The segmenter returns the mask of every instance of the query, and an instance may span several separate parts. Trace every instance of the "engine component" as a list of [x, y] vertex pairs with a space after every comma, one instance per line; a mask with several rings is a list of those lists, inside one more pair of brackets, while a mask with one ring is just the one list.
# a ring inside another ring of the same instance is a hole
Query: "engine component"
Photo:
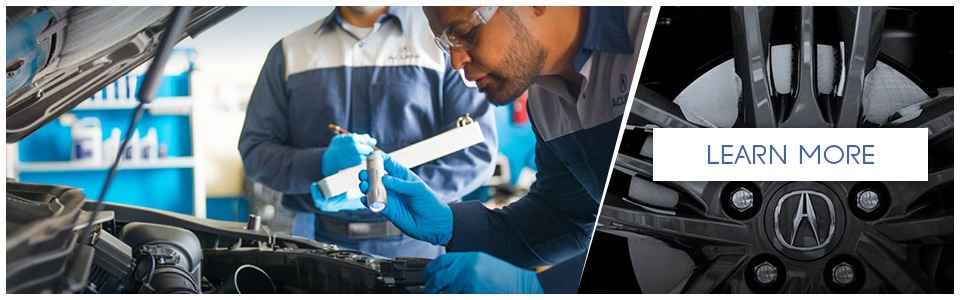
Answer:
[[136, 279], [141, 283], [140, 292], [172, 293], [199, 293], [200, 287], [202, 251], [199, 240], [192, 232], [179, 228], [164, 225], [134, 222], [123, 227], [121, 237], [124, 242], [135, 249], [139, 249], [137, 260]]
[[8, 179], [6, 186], [7, 195], [6, 208], [7, 213], [6, 226], [6, 272], [7, 276], [6, 293], [70, 293], [81, 292], [86, 284], [87, 272], [93, 261], [93, 249], [89, 244], [81, 242], [74, 229], [78, 225], [77, 221], [83, 213], [81, 208], [85, 198], [80, 189], [64, 186], [21, 183]]
[[256, 266], [247, 264], [239, 267], [228, 280], [221, 285], [215, 292], [219, 294], [276, 294], [276, 288], [270, 276], [264, 271]]
[[246, 229], [252, 230], [255, 231], [259, 231], [261, 228], [262, 223], [261, 220], [261, 216], [254, 214], [249, 214], [248, 217]]
[[[254, 265], [268, 274], [277, 293], [420, 293], [425, 282], [421, 274], [423, 269], [430, 260], [417, 258], [403, 258], [389, 259], [373, 256], [359, 251], [347, 250], [296, 249], [286, 248], [265, 249], [261, 248], [243, 247], [244, 248], [209, 250], [204, 250], [204, 277], [220, 290], [228, 287], [235, 277], [239, 286], [243, 284], [235, 273], [243, 265]], [[256, 285], [263, 289], [266, 284], [261, 278], [246, 282], [258, 281]], [[247, 287], [241, 286], [240, 293], [248, 293]]]
[[380, 262], [380, 272], [388, 276], [393, 282], [386, 282], [389, 284], [403, 286], [409, 286], [422, 285], [425, 281], [422, 276], [422, 271], [430, 261], [429, 259], [410, 257], [398, 257], [394, 260]]
[[199, 286], [198, 281], [184, 268], [186, 264], [184, 257], [181, 256], [178, 251], [165, 245], [158, 246], [154, 245], [144, 245], [139, 251], [136, 270], [136, 279], [139, 286], [134, 290], [139, 293], [184, 294], [199, 294]]
[[135, 261], [132, 255], [132, 249], [120, 240], [104, 230], [100, 230], [96, 233], [96, 237], [93, 246], [95, 250], [93, 264], [89, 277], [87, 288], [87, 292], [92, 293], [120, 293], [132, 287], [132, 272], [134, 268]]

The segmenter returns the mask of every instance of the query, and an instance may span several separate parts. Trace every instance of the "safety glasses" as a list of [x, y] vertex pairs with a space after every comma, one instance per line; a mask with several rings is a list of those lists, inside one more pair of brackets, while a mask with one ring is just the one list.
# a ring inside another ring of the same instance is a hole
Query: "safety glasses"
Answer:
[[499, 6], [485, 6], [477, 9], [472, 12], [471, 16], [468, 20], [454, 24], [444, 29], [440, 36], [434, 38], [435, 43], [445, 52], [449, 54], [452, 50], [459, 50], [466, 51], [470, 49], [474, 46], [479, 27], [488, 23], [497, 10]]

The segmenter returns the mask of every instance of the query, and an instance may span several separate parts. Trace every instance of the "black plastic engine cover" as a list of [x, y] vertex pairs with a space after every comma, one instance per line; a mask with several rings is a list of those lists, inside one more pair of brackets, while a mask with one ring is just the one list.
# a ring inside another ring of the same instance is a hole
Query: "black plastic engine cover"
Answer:
[[407, 291], [402, 287], [388, 287], [374, 265], [379, 265], [379, 261], [359, 252], [344, 250], [327, 251], [321, 250], [276, 250], [251, 248], [230, 250], [208, 250], [204, 252], [204, 276], [215, 285], [219, 286], [229, 278], [238, 267], [247, 264], [257, 266], [266, 272], [277, 286], [278, 293], [403, 293]]

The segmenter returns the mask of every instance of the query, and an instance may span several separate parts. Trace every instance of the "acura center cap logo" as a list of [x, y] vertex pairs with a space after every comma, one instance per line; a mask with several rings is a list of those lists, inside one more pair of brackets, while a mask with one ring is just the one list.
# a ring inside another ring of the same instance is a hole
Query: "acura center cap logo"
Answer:
[[777, 240], [783, 247], [798, 251], [811, 251], [820, 249], [828, 245], [832, 239], [836, 228], [837, 216], [833, 203], [828, 196], [820, 192], [812, 190], [797, 190], [783, 195], [777, 202], [774, 214], [774, 227]]

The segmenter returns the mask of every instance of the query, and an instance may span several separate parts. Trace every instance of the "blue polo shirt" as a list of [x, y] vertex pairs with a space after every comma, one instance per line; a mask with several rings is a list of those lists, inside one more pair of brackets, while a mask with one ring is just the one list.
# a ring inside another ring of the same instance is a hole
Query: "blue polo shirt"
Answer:
[[[497, 144], [493, 109], [477, 89], [466, 86], [460, 74], [449, 67], [449, 59], [432, 41], [433, 35], [420, 8], [392, 7], [377, 22], [371, 33], [362, 38], [342, 28], [343, 20], [337, 8], [328, 16], [285, 37], [270, 50], [252, 94], [240, 138], [239, 149], [247, 176], [283, 193], [283, 206], [296, 211], [317, 213], [322, 216], [352, 221], [385, 221], [382, 215], [365, 210], [324, 213], [315, 208], [309, 189], [309, 184], [322, 179], [321, 158], [334, 134], [326, 126], [333, 122], [353, 132], [368, 134], [378, 140], [377, 146], [388, 153], [456, 127], [457, 118], [467, 113], [480, 125], [485, 138], [484, 142], [413, 169], [443, 199], [455, 200], [481, 186], [493, 173]], [[348, 245], [351, 241], [336, 241]]]
[[453, 203], [454, 222], [453, 235], [448, 247], [450, 251], [484, 251], [521, 267], [557, 265], [540, 276], [545, 292], [576, 292], [585, 256], [596, 220], [606, 179], [610, 169], [642, 41], [642, 25], [648, 14], [646, 9], [638, 7], [590, 7], [584, 36], [578, 53], [571, 64], [584, 77], [579, 95], [571, 95], [565, 81], [558, 76], [540, 76], [529, 89], [528, 111], [537, 140], [536, 149], [537, 179], [526, 196], [502, 209], [488, 210], [478, 202]]

